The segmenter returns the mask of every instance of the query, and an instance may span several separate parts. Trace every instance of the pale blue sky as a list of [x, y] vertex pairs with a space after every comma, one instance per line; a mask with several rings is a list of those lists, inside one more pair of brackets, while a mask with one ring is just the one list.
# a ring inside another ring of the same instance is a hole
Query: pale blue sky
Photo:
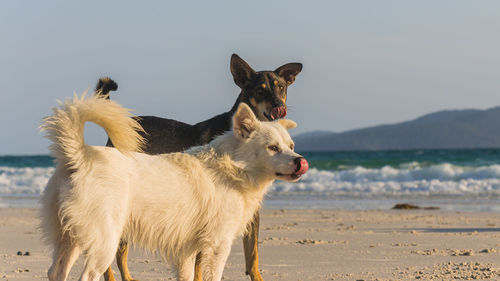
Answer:
[[[47, 153], [48, 143], [37, 130], [41, 118], [49, 114], [55, 101], [92, 87], [100, 76], [109, 75], [119, 83], [119, 91], [112, 97], [141, 115], [157, 115], [192, 123], [209, 118], [230, 108], [240, 91], [232, 81], [229, 69], [229, 57], [235, 51], [257, 70], [274, 69], [284, 63], [298, 61], [304, 64], [303, 71], [289, 90], [289, 117], [300, 124], [294, 133], [316, 130], [338, 131], [406, 120], [436, 110], [462, 108], [486, 108], [500, 105], [500, 1], [342, 1], [205, 1], [196, 3], [157, 1], [88, 1], [77, 3], [66, 1], [1, 1], [0, 9], [0, 155], [31, 154]], [[105, 136], [91, 128], [88, 138], [91, 143], [104, 144]]]

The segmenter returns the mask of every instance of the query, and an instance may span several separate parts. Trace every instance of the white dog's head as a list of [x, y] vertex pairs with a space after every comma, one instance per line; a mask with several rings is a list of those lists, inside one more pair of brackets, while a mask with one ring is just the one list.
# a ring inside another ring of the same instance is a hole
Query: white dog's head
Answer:
[[296, 123], [290, 120], [282, 119], [270, 122], [260, 122], [247, 104], [241, 103], [233, 117], [233, 133], [239, 143], [233, 156], [235, 160], [243, 161], [248, 163], [248, 167], [263, 177], [288, 181], [297, 181], [308, 169], [308, 163], [304, 157], [294, 152], [294, 144], [287, 130], [296, 127]]

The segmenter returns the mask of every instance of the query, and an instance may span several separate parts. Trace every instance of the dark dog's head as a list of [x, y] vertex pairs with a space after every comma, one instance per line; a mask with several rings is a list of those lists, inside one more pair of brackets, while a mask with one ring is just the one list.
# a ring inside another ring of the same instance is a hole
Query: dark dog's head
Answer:
[[286, 104], [287, 96], [287, 87], [295, 81], [295, 77], [299, 74], [302, 69], [302, 63], [289, 63], [282, 66], [273, 71], [262, 71], [256, 72], [241, 58], [234, 53], [231, 58], [230, 68], [235, 82], [241, 89], [241, 93], [236, 103], [243, 102], [249, 105], [257, 117], [262, 121], [270, 121], [285, 117], [287, 110]]

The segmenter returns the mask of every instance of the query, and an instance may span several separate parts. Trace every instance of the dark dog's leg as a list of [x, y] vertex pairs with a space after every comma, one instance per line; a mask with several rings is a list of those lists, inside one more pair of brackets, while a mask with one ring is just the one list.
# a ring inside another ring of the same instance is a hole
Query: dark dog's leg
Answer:
[[123, 281], [138, 281], [134, 279], [133, 279], [130, 274], [128, 268], [127, 262], [128, 250], [128, 246], [127, 242], [122, 240], [120, 243], [119, 247], [116, 254], [117, 264], [120, 271], [121, 275]]
[[258, 239], [260, 216], [259, 211], [257, 211], [254, 216], [253, 221], [249, 225], [247, 234], [243, 238], [244, 251], [245, 255], [246, 267], [246, 274], [250, 276], [252, 281], [263, 281], [258, 268]]
[[104, 274], [105, 281], [116, 281], [114, 277], [113, 272], [111, 266], [109, 267], [108, 268]]
[[[128, 245], [126, 241], [121, 241], [118, 249], [116, 254], [117, 264], [119, 268], [121, 275], [123, 281], [138, 281], [133, 279], [132, 278], [128, 270], [127, 260], [128, 252]], [[117, 281], [114, 277], [113, 272], [111, 266], [106, 270], [106, 271], [104, 275], [105, 281]]]
[[194, 280], [192, 281], [203, 281], [201, 265], [201, 253], [198, 253], [196, 257], [195, 263], [195, 267]]

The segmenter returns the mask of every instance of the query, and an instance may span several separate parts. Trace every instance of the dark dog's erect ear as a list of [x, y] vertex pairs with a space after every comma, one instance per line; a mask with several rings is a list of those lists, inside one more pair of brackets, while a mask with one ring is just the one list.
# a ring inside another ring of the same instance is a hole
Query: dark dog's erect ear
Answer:
[[231, 57], [230, 68], [234, 81], [240, 88], [244, 88], [246, 85], [250, 80], [255, 73], [255, 71], [241, 58], [236, 54], [233, 54]]
[[295, 81], [295, 77], [301, 72], [302, 68], [302, 64], [300, 63], [288, 63], [276, 69], [275, 72], [278, 76], [282, 77], [286, 81], [288, 85], [290, 85]]
[[233, 132], [237, 139], [244, 139], [250, 137], [260, 124], [255, 115], [251, 109], [248, 105], [244, 103], [240, 103], [236, 112], [233, 117]]

